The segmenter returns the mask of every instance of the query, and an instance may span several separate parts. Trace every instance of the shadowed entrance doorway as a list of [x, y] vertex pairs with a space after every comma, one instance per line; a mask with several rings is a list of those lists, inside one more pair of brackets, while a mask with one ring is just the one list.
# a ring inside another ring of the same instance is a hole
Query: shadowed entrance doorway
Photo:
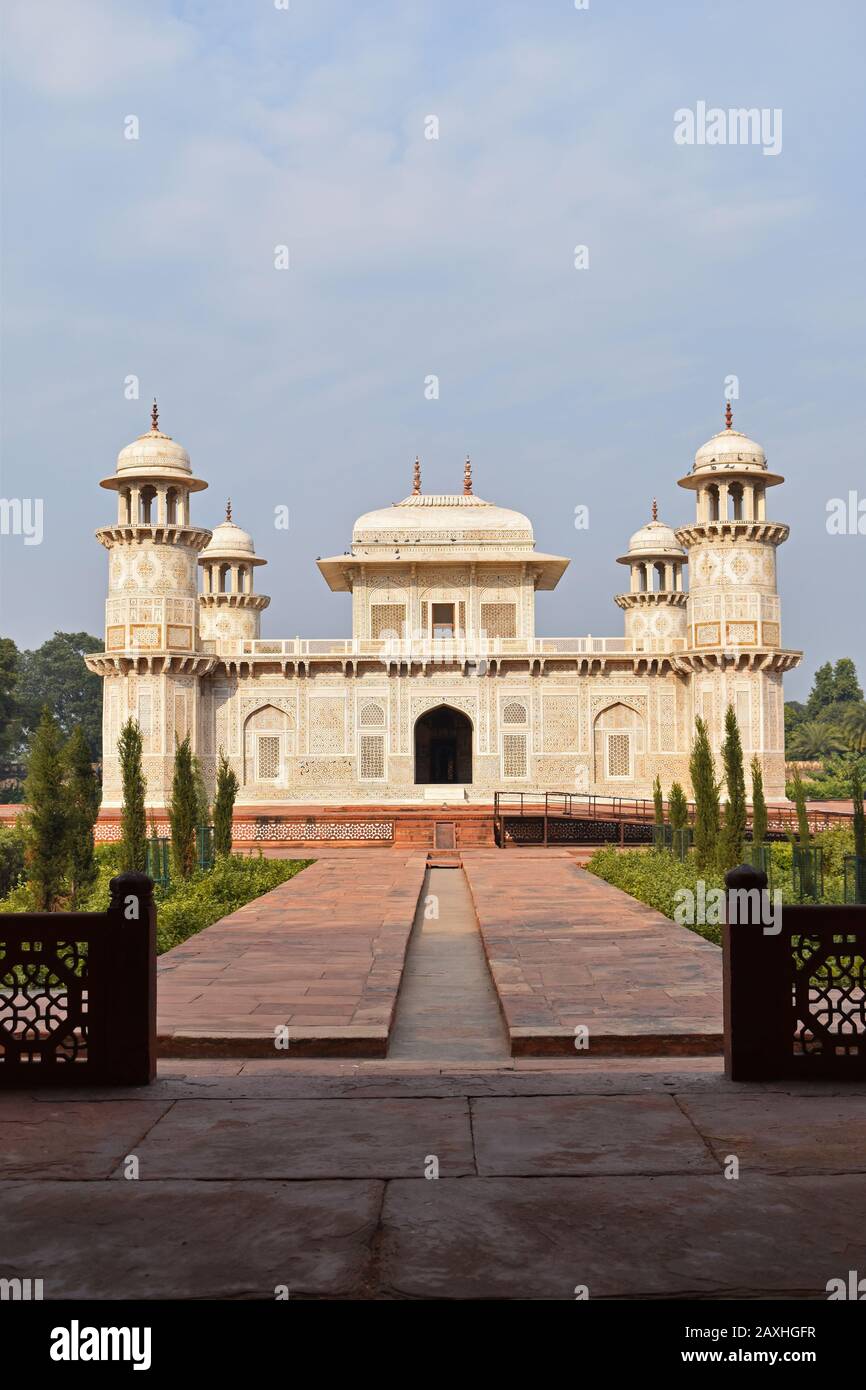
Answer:
[[468, 784], [472, 782], [472, 724], [467, 716], [449, 706], [443, 705], [429, 711], [418, 719], [415, 725], [415, 784]]

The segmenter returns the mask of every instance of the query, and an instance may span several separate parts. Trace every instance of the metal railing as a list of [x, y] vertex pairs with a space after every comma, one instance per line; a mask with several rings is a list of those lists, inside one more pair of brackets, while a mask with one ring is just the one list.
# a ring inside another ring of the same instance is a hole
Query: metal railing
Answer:
[[[624, 825], [639, 823], [646, 824], [655, 822], [655, 804], [653, 798], [604, 796], [592, 793], [541, 792], [531, 791], [495, 791], [494, 796], [494, 832], [497, 842], [504, 848], [507, 840], [505, 821], [516, 818], [542, 820], [542, 844], [550, 843], [549, 827], [552, 820], [612, 821], [620, 824], [620, 843], [625, 842]], [[767, 806], [767, 836], [782, 840], [798, 829], [798, 816], [795, 806]], [[850, 826], [853, 822], [853, 814], [849, 812], [807, 808], [810, 833], [826, 829]], [[694, 824], [696, 805], [690, 801], [687, 805], [689, 825]], [[669, 822], [669, 802], [663, 801], [664, 822]], [[752, 828], [752, 810], [751, 806], [747, 810], [747, 828]]]

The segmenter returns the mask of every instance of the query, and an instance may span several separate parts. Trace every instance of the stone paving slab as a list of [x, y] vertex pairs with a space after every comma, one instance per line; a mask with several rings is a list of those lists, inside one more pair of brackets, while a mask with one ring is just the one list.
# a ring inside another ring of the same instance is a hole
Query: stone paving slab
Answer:
[[291, 1055], [384, 1056], [410, 932], [426, 866], [426, 856], [415, 851], [348, 850], [338, 857], [319, 859], [290, 880], [164, 954], [158, 962], [158, 1034], [161, 1055], [273, 1055], [275, 1030], [287, 1026]]
[[670, 1096], [647, 1095], [579, 1097], [551, 1095], [542, 1097], [473, 1098], [471, 1105], [478, 1173], [483, 1176], [510, 1175], [595, 1175], [718, 1172], [720, 1167], [697, 1130]]
[[467, 1178], [460, 1181], [398, 1181], [388, 1185], [383, 1212], [380, 1278], [385, 1296], [436, 1299], [574, 1299], [576, 1285], [588, 1286], [590, 1298], [826, 1298], [826, 1282], [862, 1262], [863, 1238], [854, 1228], [866, 1194], [866, 1178], [859, 1176], [784, 1178], [757, 1176], [733, 1182], [716, 1175], [675, 1177]]
[[859, 1094], [763, 1095], [759, 1097], [721, 1095], [690, 1095], [681, 1097], [682, 1109], [706, 1137], [708, 1144], [717, 1155], [736, 1154], [742, 1169], [795, 1173], [866, 1172], [866, 1096]]
[[263, 1100], [179, 1100], [136, 1149], [142, 1173], [148, 1180], [191, 1178], [295, 1179], [423, 1176], [428, 1154], [438, 1157], [440, 1172], [456, 1177], [475, 1172], [469, 1108], [465, 1097], [420, 1099]]
[[358, 1297], [369, 1266], [369, 1250], [378, 1224], [383, 1184], [373, 1181], [268, 1183], [242, 1182], [46, 1182], [5, 1183], [2, 1189], [2, 1241], [0, 1245], [0, 1278], [20, 1277], [25, 1270], [44, 1278], [44, 1299], [273, 1299], [276, 1285], [287, 1284], [292, 1297]]
[[125, 1155], [135, 1150], [145, 1135], [174, 1103], [169, 1097], [158, 1099], [144, 1088], [139, 1088], [138, 1096], [106, 1103], [99, 1100], [83, 1100], [65, 1093], [46, 1095], [44, 1103], [21, 1093], [0, 1096], [0, 1180], [31, 1177], [100, 1179], [108, 1177]]
[[491, 971], [509, 1029], [512, 1054], [573, 1052], [576, 1027], [589, 1029], [589, 1049], [604, 1053], [720, 1053], [723, 1047], [721, 957], [720, 949], [580, 868], [569, 857], [525, 858], [521, 851], [493, 853], [468, 851], [462, 857]]

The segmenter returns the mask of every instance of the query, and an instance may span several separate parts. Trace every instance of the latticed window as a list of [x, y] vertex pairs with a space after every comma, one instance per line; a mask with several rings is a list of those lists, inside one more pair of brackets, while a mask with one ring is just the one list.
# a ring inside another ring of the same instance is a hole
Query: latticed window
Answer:
[[527, 774], [527, 744], [525, 734], [505, 734], [503, 738], [503, 775], [507, 778], [524, 778]]
[[507, 724], [522, 724], [526, 722], [526, 709], [524, 705], [520, 703], [514, 702], [506, 705], [503, 710], [503, 722]]
[[372, 604], [370, 609], [371, 635], [372, 639], [379, 639], [386, 634], [402, 637], [405, 618], [405, 606], [401, 604]]
[[280, 775], [281, 753], [279, 735], [272, 735], [259, 735], [257, 739], [257, 780], [277, 780]]
[[148, 735], [151, 731], [152, 719], [152, 693], [149, 689], [144, 689], [139, 692], [138, 703], [138, 724], [143, 735]]
[[630, 734], [613, 733], [608, 735], [607, 745], [608, 777], [613, 778], [627, 778], [631, 775]]
[[360, 739], [360, 779], [384, 779], [385, 771], [384, 737], [380, 735], [362, 735]]
[[486, 633], [488, 637], [499, 638], [514, 638], [516, 634], [516, 605], [512, 603], [482, 603], [480, 607], [481, 619], [481, 627]]
[[385, 719], [384, 712], [379, 705], [372, 703], [368, 703], [363, 706], [360, 713], [360, 723], [362, 727], [383, 728]]

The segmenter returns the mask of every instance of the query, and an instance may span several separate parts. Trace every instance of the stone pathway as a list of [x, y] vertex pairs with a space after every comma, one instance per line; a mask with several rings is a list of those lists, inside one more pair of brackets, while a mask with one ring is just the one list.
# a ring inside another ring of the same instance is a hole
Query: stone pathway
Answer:
[[589, 1048], [594, 1054], [641, 1053], [647, 1056], [722, 1052], [722, 962], [720, 949], [576, 866], [568, 852], [518, 850], [468, 852], [462, 856], [494, 982], [501, 1000], [514, 1053], [574, 1053], [574, 1029], [581, 1025], [589, 1030]]
[[510, 1049], [495, 991], [489, 973], [465, 876], [459, 866], [444, 868], [431, 867], [419, 903], [398, 1000], [388, 1056], [397, 1059], [469, 1061], [507, 1059]]
[[[866, 1197], [866, 1084], [731, 1085], [716, 1058], [687, 1060], [518, 1061], [442, 1072], [415, 1062], [163, 1061], [156, 1085], [134, 1090], [0, 1095], [0, 1201], [3, 1213], [0, 1278], [44, 1277], [44, 1298], [273, 1298], [276, 1286], [287, 1285], [293, 1299], [574, 1299], [575, 1285], [588, 1285], [590, 1298], [826, 1298], [826, 1281], [866, 1267], [866, 1244], [856, 1221]], [[139, 1160], [136, 1182], [123, 1176], [130, 1155]], [[736, 1182], [724, 1173], [731, 1154], [740, 1160]]]
[[291, 1054], [383, 1056], [417, 902], [426, 869], [426, 854], [385, 850], [348, 851], [316, 861], [294, 878], [166, 953], [158, 962], [158, 1032], [163, 1055], [274, 1055], [275, 1028], [288, 1026]]

